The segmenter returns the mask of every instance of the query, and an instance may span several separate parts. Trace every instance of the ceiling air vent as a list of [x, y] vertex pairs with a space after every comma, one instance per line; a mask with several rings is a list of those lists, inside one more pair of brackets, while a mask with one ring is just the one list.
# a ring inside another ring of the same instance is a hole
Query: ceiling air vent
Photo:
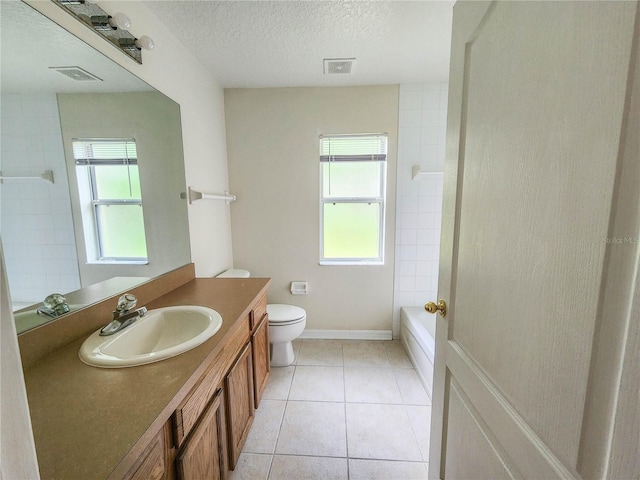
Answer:
[[74, 80], [79, 81], [102, 81], [102, 79], [81, 68], [77, 66], [66, 66], [62, 67], [48, 67]]
[[356, 58], [336, 58], [334, 59], [324, 59], [324, 74], [348, 74], [352, 73], [353, 68]]

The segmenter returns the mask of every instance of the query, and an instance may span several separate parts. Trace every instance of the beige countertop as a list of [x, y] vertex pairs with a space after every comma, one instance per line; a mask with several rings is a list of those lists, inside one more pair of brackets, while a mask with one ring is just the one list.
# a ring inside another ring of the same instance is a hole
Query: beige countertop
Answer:
[[[25, 378], [38, 459], [42, 479], [106, 479], [141, 437], [151, 438], [170, 417], [176, 408], [204, 372], [210, 361], [218, 354], [232, 326], [249, 313], [252, 302], [266, 292], [270, 280], [262, 278], [232, 279], [207, 278], [193, 280], [146, 305], [150, 309], [173, 305], [200, 305], [216, 309], [223, 318], [223, 326], [210, 340], [190, 351], [160, 362], [130, 368], [106, 369], [87, 366], [78, 359], [78, 351], [85, 337], [80, 338], [46, 356], [25, 369]], [[111, 319], [105, 318], [104, 325]]]

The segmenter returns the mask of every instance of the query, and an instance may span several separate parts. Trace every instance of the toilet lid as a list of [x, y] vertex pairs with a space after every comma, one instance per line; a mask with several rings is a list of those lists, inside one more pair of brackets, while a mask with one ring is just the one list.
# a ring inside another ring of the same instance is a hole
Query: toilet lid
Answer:
[[250, 277], [250, 273], [248, 270], [240, 269], [230, 269], [218, 275], [217, 274], [217, 278], [248, 278]]
[[280, 323], [296, 321], [301, 319], [306, 316], [305, 310], [297, 306], [281, 304], [267, 304], [267, 311], [270, 323]]

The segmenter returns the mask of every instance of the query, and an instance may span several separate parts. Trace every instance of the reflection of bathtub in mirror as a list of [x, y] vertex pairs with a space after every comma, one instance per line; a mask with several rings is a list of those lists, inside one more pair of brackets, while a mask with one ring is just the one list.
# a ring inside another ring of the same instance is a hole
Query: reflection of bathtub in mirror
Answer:
[[[70, 313], [87, 306], [95, 303], [107, 297], [122, 293], [149, 280], [149, 277], [114, 277], [105, 281], [65, 294], [65, 297], [70, 308]], [[36, 311], [42, 304], [34, 304], [21, 309], [14, 311], [14, 316], [17, 333], [19, 334], [55, 319], [45, 317], [38, 315]]]

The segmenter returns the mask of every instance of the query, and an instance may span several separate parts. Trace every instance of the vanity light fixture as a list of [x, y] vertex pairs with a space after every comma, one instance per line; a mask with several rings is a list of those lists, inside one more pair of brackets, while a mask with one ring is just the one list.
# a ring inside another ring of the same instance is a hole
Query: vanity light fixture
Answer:
[[102, 15], [92, 16], [91, 19], [92, 26], [97, 30], [117, 30], [115, 29], [128, 30], [131, 26], [131, 21], [124, 13], [118, 12], [112, 16], [108, 15]]
[[141, 49], [151, 50], [154, 46], [152, 39], [147, 36], [140, 36], [139, 38], [131, 34], [128, 30], [131, 26], [131, 21], [127, 15], [121, 12], [110, 15], [96, 4], [96, 0], [52, 0], [58, 5], [85, 24], [137, 62], [142, 64]]
[[146, 36], [142, 36], [139, 38], [128, 39], [123, 38], [119, 39], [119, 46], [124, 50], [129, 50], [133, 49], [142, 50], [140, 49], [152, 50], [154, 47], [154, 42], [150, 37]]

